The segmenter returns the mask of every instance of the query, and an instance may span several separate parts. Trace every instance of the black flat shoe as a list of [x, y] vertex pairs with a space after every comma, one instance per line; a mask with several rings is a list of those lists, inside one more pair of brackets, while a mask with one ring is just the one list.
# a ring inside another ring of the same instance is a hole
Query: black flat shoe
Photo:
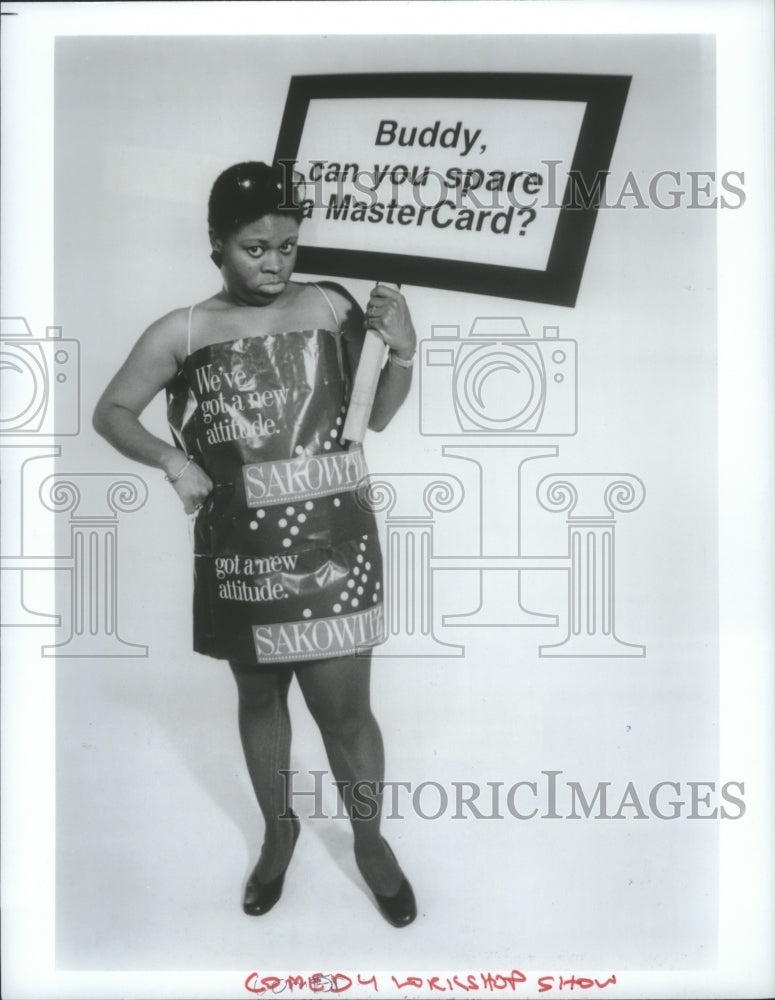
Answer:
[[[417, 915], [416, 903], [412, 887], [402, 872], [402, 881], [396, 893], [392, 895], [381, 895], [372, 890], [382, 916], [393, 926], [399, 928], [407, 926], [414, 921]], [[382, 837], [382, 841], [399, 868], [397, 860], [388, 843]]]
[[404, 875], [401, 884], [397, 893], [391, 896], [381, 895], [374, 893], [379, 909], [384, 918], [393, 926], [398, 928], [405, 927], [415, 920], [417, 913], [416, 903], [412, 887]]
[[253, 916], [266, 914], [277, 903], [281, 896], [285, 877], [300, 831], [300, 823], [297, 816], [293, 813], [292, 820], [294, 826], [292, 852], [285, 869], [271, 881], [263, 883], [256, 875], [257, 864], [247, 882], [243, 902], [243, 909], [246, 914]]

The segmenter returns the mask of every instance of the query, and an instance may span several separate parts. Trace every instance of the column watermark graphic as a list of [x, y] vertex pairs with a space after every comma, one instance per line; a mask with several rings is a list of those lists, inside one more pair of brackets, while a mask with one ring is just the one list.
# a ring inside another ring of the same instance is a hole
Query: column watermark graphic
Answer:
[[[480, 316], [464, 336], [459, 326], [435, 325], [419, 350], [419, 439], [440, 440], [445, 467], [429, 472], [375, 472], [359, 491], [360, 501], [383, 518], [385, 527], [385, 599], [388, 642], [372, 651], [376, 657], [465, 657], [461, 628], [536, 627], [561, 630], [560, 640], [537, 645], [538, 657], [645, 657], [645, 645], [620, 638], [616, 630], [617, 589], [622, 585], [616, 565], [616, 528], [619, 516], [638, 510], [645, 498], [644, 482], [630, 472], [564, 472], [547, 469], [532, 499], [523, 489], [523, 468], [558, 461], [562, 439], [579, 434], [577, 344], [551, 325], [532, 335], [522, 317]], [[6, 489], [20, 498], [9, 536], [17, 545], [4, 551], [0, 565], [4, 589], [3, 626], [60, 628], [62, 638], [41, 648], [41, 656], [147, 656], [148, 647], [120, 635], [120, 524], [123, 516], [141, 510], [148, 498], [148, 485], [141, 476], [79, 472], [45, 475], [43, 459], [62, 459], [63, 439], [80, 433], [80, 345], [53, 326], [38, 340], [22, 317], [2, 320], [2, 373], [5, 389], [0, 433]], [[566, 515], [566, 540], [549, 551], [535, 553], [523, 525], [523, 511], [537, 509]], [[24, 593], [30, 573], [65, 573], [69, 598], [61, 608], [32, 608]], [[526, 578], [535, 573], [560, 574], [567, 585], [564, 607], [530, 607], [523, 588]], [[64, 551], [38, 552], [31, 527], [34, 515], [42, 512], [68, 518], [69, 538]], [[470, 518], [473, 552], [449, 552], [438, 545], [439, 520], [457, 512]], [[463, 574], [473, 607], [452, 613], [439, 605], [439, 573]], [[464, 485], [462, 471], [474, 472], [474, 485]]]
[[[431, 337], [420, 343], [420, 436], [446, 439], [441, 448], [442, 457], [476, 466], [476, 488], [467, 492], [459, 477], [442, 470], [435, 474], [379, 473], [360, 499], [385, 517], [387, 534], [386, 591], [389, 643], [373, 651], [372, 656], [464, 656], [467, 651], [454, 630], [462, 628], [524, 627], [565, 628], [562, 641], [538, 645], [538, 657], [645, 657], [645, 645], [621, 640], [616, 633], [616, 516], [638, 510], [645, 498], [645, 484], [633, 473], [555, 473], [542, 477], [533, 500], [546, 512], [566, 512], [567, 541], [563, 550], [531, 555], [524, 539], [522, 474], [525, 463], [559, 458], [560, 445], [545, 439], [577, 436], [579, 427], [576, 341], [561, 338], [558, 326], [545, 326], [539, 337], [532, 336], [522, 317], [477, 316], [465, 337], [458, 326], [432, 326]], [[478, 587], [469, 587], [478, 603], [468, 612], [434, 615], [438, 572], [475, 574]], [[523, 577], [536, 572], [562, 573], [567, 586], [564, 613], [525, 607]], [[470, 512], [471, 537], [476, 537], [478, 552], [464, 555], [439, 551], [435, 539], [436, 517], [458, 510]]]
[[70, 552], [57, 560], [59, 567], [66, 568], [69, 575], [71, 601], [70, 634], [64, 641], [42, 647], [43, 656], [115, 657], [148, 656], [148, 646], [125, 641], [118, 635], [118, 532], [120, 515], [138, 510], [146, 503], [148, 492], [145, 482], [139, 476], [129, 475], [120, 478], [107, 474], [83, 474], [49, 476], [41, 486], [40, 499], [46, 510], [69, 514]]
[[385, 561], [387, 621], [387, 633], [391, 640], [388, 654], [383, 654], [378, 646], [371, 655], [426, 656], [463, 656], [463, 646], [439, 638], [434, 632], [434, 596], [432, 580], [432, 557], [434, 546], [434, 519], [436, 514], [454, 511], [461, 505], [465, 494], [463, 485], [457, 477], [441, 474], [398, 473], [370, 477], [359, 494], [359, 501], [385, 518], [387, 536]]
[[[63, 337], [61, 327], [47, 327], [44, 338], [35, 338], [25, 317], [1, 317], [0, 322], [0, 377], [3, 381], [0, 408], [0, 443], [6, 504], [5, 542], [0, 561], [3, 597], [2, 628], [48, 626], [62, 631], [64, 639], [41, 647], [42, 657], [146, 657], [149, 647], [122, 639], [119, 633], [119, 531], [121, 516], [140, 509], [148, 498], [147, 484], [140, 476], [78, 472], [49, 475], [50, 460], [61, 460], [65, 445], [57, 442], [81, 434], [80, 343], [75, 339]], [[31, 574], [58, 574], [67, 579], [67, 619], [60, 608], [31, 607], [28, 595]], [[69, 546], [63, 554], [53, 540], [49, 551], [41, 546], [36, 529], [40, 516], [69, 515]]]

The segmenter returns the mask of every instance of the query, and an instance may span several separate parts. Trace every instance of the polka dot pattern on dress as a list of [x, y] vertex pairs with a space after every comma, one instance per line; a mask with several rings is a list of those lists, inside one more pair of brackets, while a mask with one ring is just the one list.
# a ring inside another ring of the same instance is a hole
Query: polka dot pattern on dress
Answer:
[[[314, 502], [309, 500], [304, 503], [303, 508], [290, 505], [282, 509], [282, 515], [277, 520], [277, 527], [287, 533], [282, 540], [283, 547], [287, 549], [293, 544], [292, 539], [300, 536], [301, 532], [300, 524], [304, 524], [308, 518], [308, 512], [314, 510]], [[256, 512], [257, 518], [266, 516], [266, 512], [263, 508]], [[251, 524], [251, 528], [256, 529], [260, 525], [256, 522]], [[290, 524], [292, 519], [297, 520], [297, 524]]]
[[[316, 605], [301, 608], [297, 613], [301, 620], [309, 621], [322, 616], [360, 613], [361, 608], [370, 607], [380, 602], [379, 581], [369, 582], [368, 571], [372, 570], [372, 564], [367, 558], [371, 544], [369, 534], [362, 534], [350, 543], [349, 553], [340, 566], [348, 574], [339, 580], [341, 591], [330, 595], [329, 611]], [[302, 526], [309, 522], [310, 516], [322, 502], [324, 511], [328, 502], [337, 510], [348, 509], [341, 494], [299, 501], [284, 507], [280, 505], [248, 511], [250, 531], [258, 531], [262, 526], [260, 522], [268, 517], [282, 534], [281, 543], [283, 550], [291, 549], [305, 535]], [[339, 431], [332, 429], [329, 433], [329, 439], [322, 441], [323, 448], [330, 451], [333, 439], [338, 437]], [[298, 455], [310, 451], [297, 445], [294, 452]], [[343, 418], [337, 417], [337, 426], [341, 426]]]

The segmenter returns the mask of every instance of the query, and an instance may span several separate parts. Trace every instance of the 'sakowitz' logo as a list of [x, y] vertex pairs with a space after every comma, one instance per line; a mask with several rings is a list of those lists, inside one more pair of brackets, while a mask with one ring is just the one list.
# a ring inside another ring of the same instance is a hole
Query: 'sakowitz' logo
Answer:
[[347, 451], [323, 455], [301, 456], [297, 458], [249, 464], [242, 467], [247, 507], [255, 508], [270, 504], [313, 498], [355, 489], [367, 473], [362, 447], [354, 447]]

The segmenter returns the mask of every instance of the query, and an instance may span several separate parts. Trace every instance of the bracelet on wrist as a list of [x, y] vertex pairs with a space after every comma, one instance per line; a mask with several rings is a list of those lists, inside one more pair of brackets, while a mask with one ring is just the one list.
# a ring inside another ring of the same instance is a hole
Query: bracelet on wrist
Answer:
[[194, 459], [192, 455], [187, 455], [187, 460], [181, 468], [178, 473], [173, 476], [166, 474], [164, 478], [168, 483], [174, 483], [180, 480]]
[[391, 350], [389, 353], [388, 361], [399, 367], [408, 369], [413, 367], [415, 359], [414, 355], [408, 359], [401, 358], [398, 354]]

